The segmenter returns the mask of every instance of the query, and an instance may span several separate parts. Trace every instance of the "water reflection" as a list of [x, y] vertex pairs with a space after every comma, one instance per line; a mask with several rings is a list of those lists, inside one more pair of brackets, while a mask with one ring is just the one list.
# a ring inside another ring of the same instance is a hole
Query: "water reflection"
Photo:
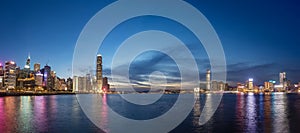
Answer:
[[[201, 108], [204, 108], [204, 103], [207, 103], [207, 108], [208, 112], [212, 110], [210, 105], [215, 102], [213, 99], [213, 95], [195, 94], [194, 97], [196, 101], [193, 112], [191, 113], [183, 124], [179, 126], [178, 130], [175, 129], [173, 132], [254, 132], [296, 132], [300, 130], [300, 127], [296, 124], [300, 122], [299, 112], [300, 106], [300, 95], [283, 94], [261, 95], [232, 95], [225, 95], [217, 111], [211, 119], [204, 125], [199, 125], [199, 116], [203, 113]], [[0, 133], [13, 132], [101, 132], [84, 114], [80, 108], [75, 96], [37, 96], [27, 97], [0, 97]], [[125, 106], [124, 102], [120, 102], [118, 98], [113, 95], [96, 95], [97, 97], [101, 99], [101, 110], [91, 110], [99, 114], [97, 117], [103, 126], [105, 131], [109, 133], [109, 129], [120, 124], [127, 124], [122, 122], [119, 123], [115, 122], [112, 126], [108, 116], [110, 115], [108, 106], [110, 104], [114, 106], [119, 110], [123, 110], [126, 114], [139, 114], [134, 112], [138, 109], [131, 106]], [[158, 110], [162, 107], [172, 106], [170, 100], [178, 98], [168, 94], [165, 101], [150, 109]], [[90, 105], [94, 105], [93, 101], [87, 101]], [[158, 127], [165, 123], [158, 123]], [[144, 113], [145, 116], [150, 114]]]
[[287, 95], [285, 94], [273, 94], [271, 95], [237, 95], [236, 102], [236, 123], [238, 127], [235, 129], [240, 132], [289, 132], [289, 121], [287, 117], [288, 113], [287, 100]]
[[192, 122], [194, 126], [197, 126], [195, 127], [199, 126], [199, 120], [201, 111], [200, 110], [201, 105], [200, 102], [200, 94], [198, 93], [194, 93], [195, 103], [193, 110], [193, 122]]
[[37, 132], [46, 132], [48, 128], [46, 123], [48, 122], [47, 119], [47, 102], [45, 97], [41, 96], [37, 97], [34, 97], [34, 123], [35, 127], [37, 130]]
[[288, 114], [287, 105], [287, 96], [284, 94], [275, 94], [273, 95], [272, 96], [272, 118], [273, 132], [278, 132], [282, 133], [285, 132], [289, 132], [289, 122], [287, 118], [287, 112]]
[[33, 103], [32, 105], [31, 97], [27, 96], [22, 96], [24, 97], [20, 97], [20, 103], [18, 107], [18, 112], [17, 112], [19, 116], [17, 117], [19, 118], [18, 123], [19, 121], [18, 126], [18, 130], [21, 132], [25, 132], [33, 128], [32, 126], [34, 125], [32, 121], [33, 120], [32, 117], [33, 114], [32, 109]]
[[253, 95], [249, 95], [247, 96], [246, 109], [247, 107], [246, 112], [246, 131], [249, 132], [253, 132], [257, 129], [256, 124], [257, 126], [257, 117], [256, 112], [257, 114], [256, 109], [257, 109], [255, 101], [255, 96]]
[[264, 112], [263, 114], [264, 118], [263, 116], [264, 122], [264, 131], [267, 132], [271, 132], [272, 130], [271, 131], [272, 127], [271, 118], [271, 112], [272, 114], [271, 109], [271, 96], [269, 95], [265, 95], [264, 98], [263, 102], [262, 100], [264, 107], [263, 105], [264, 109], [263, 107]]
[[236, 126], [238, 127], [235, 127], [239, 130], [241, 130], [245, 129], [245, 123], [244, 119], [245, 115], [245, 107], [244, 109], [245, 105], [244, 96], [245, 95], [237, 94], [236, 99], [236, 122], [234, 123], [238, 124]]

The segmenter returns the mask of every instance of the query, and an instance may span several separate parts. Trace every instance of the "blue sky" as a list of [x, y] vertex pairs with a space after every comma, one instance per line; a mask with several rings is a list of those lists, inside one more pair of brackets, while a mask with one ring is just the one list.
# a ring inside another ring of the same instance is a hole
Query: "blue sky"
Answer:
[[[228, 72], [228, 81], [243, 82], [252, 76], [257, 84], [270, 79], [278, 80], [279, 72], [286, 71], [288, 78], [294, 82], [300, 81], [300, 64], [299, 59], [300, 45], [300, 8], [299, 10], [300, 3], [296, 1], [281, 1], [277, 0], [269, 1], [250, 0], [242, 1], [235, 0], [229, 1], [222, 0], [214, 1], [187, 0], [194, 6], [205, 15], [215, 29], [222, 43], [226, 57]], [[28, 53], [30, 53], [33, 67], [33, 63], [38, 62], [43, 66], [47, 63], [56, 71], [58, 76], [63, 77], [68, 77], [72, 75], [72, 58], [75, 45], [81, 31], [87, 22], [100, 10], [107, 5], [113, 2], [109, 0], [93, 1], [50, 0], [44, 1], [33, 0], [23, 1], [10, 1], [1, 1], [0, 8], [0, 63], [8, 60], [12, 60], [16, 61], [18, 66], [24, 66]], [[145, 16], [126, 21], [117, 27], [112, 32], [107, 38], [99, 50], [103, 57], [105, 73], [109, 74], [112, 56], [122, 41], [133, 34], [145, 30], [162, 30], [167, 32], [171, 32], [184, 41], [193, 54], [196, 57], [201, 79], [203, 79], [204, 73], [209, 66], [207, 56], [202, 46], [188, 30], [179, 24], [168, 19], [150, 16]], [[177, 82], [176, 77], [178, 77], [177, 67], [172, 60], [162, 53], [149, 52], [141, 55], [132, 63], [131, 75], [132, 81], [143, 81], [142, 75], [155, 70], [167, 71], [169, 77], [175, 77], [169, 82]], [[145, 69], [146, 63], [154, 65]]]

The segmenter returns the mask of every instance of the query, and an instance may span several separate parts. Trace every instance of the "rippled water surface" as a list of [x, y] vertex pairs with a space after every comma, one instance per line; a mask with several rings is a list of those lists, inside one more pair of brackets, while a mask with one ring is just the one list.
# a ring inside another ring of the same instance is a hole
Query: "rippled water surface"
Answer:
[[[186, 119], [176, 128], [171, 132], [258, 132], [300, 132], [300, 94], [282, 94], [260, 95], [247, 95], [225, 94], [216, 112], [210, 120], [205, 124], [201, 126], [198, 123], [200, 114], [206, 100], [209, 100], [209, 96], [203, 94], [198, 97], [194, 108]], [[101, 132], [84, 114], [79, 105], [75, 95], [53, 95], [51, 96], [32, 96], [10, 97], [0, 97], [0, 132]], [[104, 105], [109, 106], [118, 113], [129, 118], [140, 120], [154, 118], [166, 112], [171, 108], [178, 97], [178, 95], [165, 95], [155, 104], [142, 107], [133, 105], [125, 101], [118, 95], [106, 95], [104, 101], [108, 103]], [[105, 115], [102, 110], [102, 115]]]

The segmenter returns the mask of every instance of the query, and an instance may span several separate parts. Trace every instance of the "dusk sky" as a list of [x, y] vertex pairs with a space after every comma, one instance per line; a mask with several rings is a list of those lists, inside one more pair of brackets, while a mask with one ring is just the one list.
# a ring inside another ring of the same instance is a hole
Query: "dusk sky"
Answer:
[[[243, 82], [250, 78], [254, 78], [254, 84], [261, 84], [265, 81], [272, 79], [278, 81], [279, 73], [283, 71], [287, 72], [287, 78], [295, 83], [300, 81], [300, 62], [299, 58], [300, 50], [300, 2], [296, 1], [283, 1], [277, 0], [269, 1], [251, 0], [241, 1], [235, 0], [227, 1], [223, 0], [213, 1], [188, 0], [187, 2], [191, 4], [205, 15], [216, 31], [223, 46], [227, 63], [227, 79], [230, 83], [235, 82]], [[12, 60], [23, 69], [28, 53], [30, 53], [31, 59], [31, 68], [33, 68], [33, 64], [37, 62], [43, 66], [47, 63], [56, 71], [58, 76], [66, 78], [72, 76], [72, 63], [74, 47], [79, 36], [86, 23], [100, 10], [114, 1], [107, 0], [92, 1], [50, 0], [44, 1], [36, 0], [18, 1], [10, 0], [0, 1], [0, 61], [3, 65], [4, 61]], [[131, 19], [116, 27], [105, 40], [99, 51], [103, 57], [104, 76], [109, 76], [110, 72], [111, 59], [119, 45], [127, 38], [136, 33], [146, 30], [160, 30], [172, 33], [184, 41], [196, 59], [200, 73], [201, 78], [203, 81], [206, 69], [210, 67], [208, 58], [202, 46], [195, 38], [190, 31], [174, 21], [164, 18], [152, 16], [145, 16]], [[141, 75], [148, 74], [155, 70], [162, 70], [176, 82], [176, 77], [178, 77], [177, 68], [172, 60], [165, 54], [150, 51], [143, 54], [135, 59], [131, 66], [131, 77], [133, 81], [139, 81], [144, 80]], [[114, 17], [118, 15], [112, 12], [110, 16]]]

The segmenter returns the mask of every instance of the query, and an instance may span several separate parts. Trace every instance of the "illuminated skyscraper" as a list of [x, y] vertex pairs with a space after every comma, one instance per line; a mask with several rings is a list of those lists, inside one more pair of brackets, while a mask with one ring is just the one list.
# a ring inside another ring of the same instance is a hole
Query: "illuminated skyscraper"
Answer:
[[27, 60], [26, 59], [26, 63], [24, 67], [24, 68], [30, 70], [30, 55], [29, 53]]
[[249, 90], [253, 90], [254, 89], [253, 86], [253, 78], [249, 78], [248, 83], [248, 88]]
[[98, 90], [102, 89], [102, 81], [103, 83], [102, 78], [102, 57], [99, 53], [97, 56], [97, 60], [96, 64], [97, 62], [96, 70], [96, 74], [97, 86]]
[[283, 88], [281, 89], [286, 90], [287, 86], [287, 83], [286, 72], [282, 72], [279, 74], [280, 86], [281, 84]]
[[211, 72], [208, 68], [206, 75], [206, 89], [209, 90], [211, 89], [211, 85], [210, 87], [211, 83], [211, 77], [210, 79], [211, 75]]
[[40, 64], [39, 63], [35, 63], [34, 66], [34, 71], [36, 74], [39, 70], [40, 72]]
[[51, 67], [47, 65], [45, 67], [44, 65], [43, 74], [43, 82], [44, 88], [45, 86], [47, 90], [51, 90], [53, 88], [52, 84], [51, 80], [52, 82], [51, 77]]
[[37, 72], [35, 76], [35, 85], [39, 87], [42, 87], [43, 83], [43, 74], [42, 74], [39, 72]]
[[4, 70], [2, 65], [0, 62], [0, 88], [1, 90], [4, 86]]
[[3, 76], [4, 75], [4, 71], [3, 66], [0, 62], [0, 76]]
[[108, 78], [106, 77], [103, 78], [103, 82], [102, 91], [105, 92], [109, 92], [110, 90], [110, 85], [108, 83]]
[[15, 89], [16, 83], [16, 63], [12, 61], [9, 61], [5, 62], [5, 67], [4, 80], [5, 88], [8, 90]]

